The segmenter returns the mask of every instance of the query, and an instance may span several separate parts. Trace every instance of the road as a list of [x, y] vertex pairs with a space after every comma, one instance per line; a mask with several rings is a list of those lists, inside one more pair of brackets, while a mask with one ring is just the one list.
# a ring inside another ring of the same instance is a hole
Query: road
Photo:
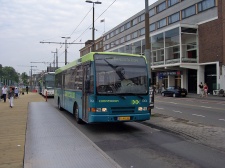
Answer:
[[160, 95], [156, 95], [155, 98], [155, 108], [152, 112], [183, 119], [199, 123], [206, 125], [216, 126], [225, 128], [225, 101], [208, 100], [192, 98], [179, 98], [167, 97], [163, 97]]
[[[191, 141], [185, 137], [179, 136], [176, 134], [159, 129], [155, 129], [151, 127], [145, 125], [141, 123], [137, 123], [133, 122], [132, 123], [98, 124], [84, 124], [78, 125], [74, 120], [73, 116], [64, 111], [58, 111], [56, 105], [53, 104], [55, 108], [56, 112], [60, 112], [76, 127], [82, 132], [92, 141], [97, 145], [108, 155], [120, 165], [125, 168], [159, 168], [175, 168], [179, 167], [186, 168], [196, 168], [200, 167], [211, 168], [215, 167], [216, 168], [224, 167], [225, 163], [225, 152]], [[172, 103], [171, 103], [167, 99], [167, 104], [177, 105]], [[177, 99], [175, 100], [179, 102], [181, 100]], [[193, 103], [189, 102], [190, 106]], [[162, 104], [166, 104], [166, 103], [162, 102]], [[158, 101], [156, 98], [156, 102]], [[190, 108], [189, 111], [191, 113]]]

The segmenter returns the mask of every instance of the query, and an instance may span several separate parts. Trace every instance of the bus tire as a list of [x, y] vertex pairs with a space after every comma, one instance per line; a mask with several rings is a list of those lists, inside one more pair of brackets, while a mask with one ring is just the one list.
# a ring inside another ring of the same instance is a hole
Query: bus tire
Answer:
[[61, 112], [62, 109], [59, 97], [58, 99], [58, 108]]
[[78, 124], [81, 124], [82, 121], [81, 120], [79, 117], [79, 113], [78, 109], [79, 109], [77, 104], [75, 103], [73, 108], [73, 112], [75, 119]]

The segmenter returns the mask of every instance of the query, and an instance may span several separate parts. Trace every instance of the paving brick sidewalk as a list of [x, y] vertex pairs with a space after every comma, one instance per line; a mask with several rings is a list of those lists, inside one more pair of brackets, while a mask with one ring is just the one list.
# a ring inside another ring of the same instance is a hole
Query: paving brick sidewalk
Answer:
[[30, 94], [21, 95], [20, 98], [14, 99], [14, 107], [12, 108], [9, 107], [9, 104], [8, 99], [6, 103], [4, 103], [1, 99], [0, 104], [0, 168], [23, 168], [24, 151], [26, 128], [27, 121], [28, 107], [29, 102], [36, 102], [45, 101], [45, 100], [42, 96], [37, 93], [28, 93]]

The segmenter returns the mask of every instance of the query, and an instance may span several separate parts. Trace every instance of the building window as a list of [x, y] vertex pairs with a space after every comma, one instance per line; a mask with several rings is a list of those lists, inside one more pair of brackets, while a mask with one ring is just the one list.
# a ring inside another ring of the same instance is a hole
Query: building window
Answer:
[[124, 30], [124, 26], [121, 26], [120, 31], [121, 32], [125, 31]]
[[139, 16], [139, 22], [141, 22], [145, 20], [145, 14], [141, 14], [143, 15]]
[[174, 5], [180, 2], [178, 1], [180, 0], [168, 0], [168, 5], [169, 7]]
[[119, 40], [116, 40], [115, 43], [115, 45], [119, 45]]
[[113, 42], [110, 43], [110, 48], [111, 48], [115, 47], [115, 43]]
[[151, 33], [153, 31], [156, 29], [156, 24], [154, 23], [152, 23], [149, 28]]
[[138, 34], [136, 30], [132, 35], [133, 40], [135, 38], [137, 38]]
[[119, 34], [119, 29], [116, 29], [115, 31], [115, 35]]
[[153, 8], [149, 10], [149, 15], [150, 17], [155, 15], [155, 8]]
[[137, 24], [138, 22], [138, 18], [134, 18], [136, 19], [133, 19], [132, 24], [133, 26]]
[[205, 0], [199, 3], [198, 4], [198, 10], [199, 12], [204, 11], [215, 6], [215, 0]]
[[165, 32], [165, 45], [166, 49], [165, 53], [166, 57], [166, 60], [176, 59], [180, 58], [180, 41], [179, 28], [176, 28]]
[[109, 34], [107, 34], [106, 39], [109, 39]]
[[129, 23], [125, 24], [125, 29], [129, 29], [131, 26], [131, 22], [127, 22]]
[[140, 29], [140, 36], [145, 34], [145, 28], [141, 28], [143, 29]]
[[160, 28], [166, 26], [166, 18], [163, 19], [159, 21], [158, 22], [158, 28]]
[[183, 10], [182, 11], [182, 19], [189, 17], [196, 14], [196, 10], [195, 5], [192, 6], [187, 8]]
[[125, 38], [123, 36], [120, 40], [120, 43], [124, 43], [125, 42]]
[[168, 24], [171, 24], [180, 20], [180, 12], [179, 12], [177, 13], [176, 13], [168, 17]]
[[164, 2], [160, 4], [157, 6], [157, 13], [158, 13], [166, 9], [166, 2]]
[[113, 37], [114, 36], [114, 32], [111, 32], [110, 35], [110, 37]]
[[131, 35], [130, 34], [126, 36], [126, 41], [132, 40], [131, 39]]

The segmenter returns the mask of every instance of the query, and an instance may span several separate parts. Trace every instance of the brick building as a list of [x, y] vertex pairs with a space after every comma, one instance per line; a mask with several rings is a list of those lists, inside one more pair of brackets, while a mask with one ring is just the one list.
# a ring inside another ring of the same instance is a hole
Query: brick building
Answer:
[[[189, 92], [199, 93], [198, 83], [205, 82], [209, 85], [209, 90], [212, 94], [214, 90], [225, 89], [225, 0], [159, 0], [150, 6], [149, 7], [149, 20], [151, 55], [151, 65], [153, 81], [155, 83], [163, 84], [166, 86], [178, 86], [187, 88]], [[104, 51], [124, 52], [138, 54], [145, 54], [145, 9], [136, 14], [135, 14], [125, 21], [115, 27], [104, 34], [103, 41], [104, 47]]]

